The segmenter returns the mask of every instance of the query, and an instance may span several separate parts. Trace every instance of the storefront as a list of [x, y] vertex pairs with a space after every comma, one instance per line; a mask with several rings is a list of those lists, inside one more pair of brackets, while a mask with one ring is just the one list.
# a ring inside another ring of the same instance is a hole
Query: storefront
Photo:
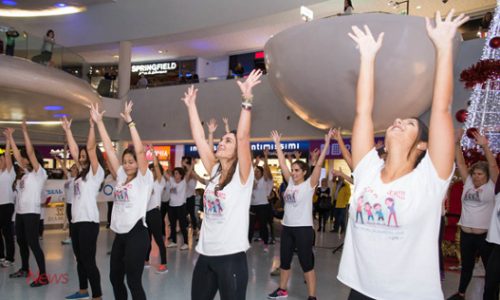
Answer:
[[[134, 64], [132, 64], [131, 77], [131, 88], [139, 88], [163, 86], [180, 84], [197, 83], [199, 80], [196, 71], [196, 59], [190, 59], [192, 60], [172, 61], [157, 61]], [[141, 80], [141, 76], [144, 76], [145, 80]]]

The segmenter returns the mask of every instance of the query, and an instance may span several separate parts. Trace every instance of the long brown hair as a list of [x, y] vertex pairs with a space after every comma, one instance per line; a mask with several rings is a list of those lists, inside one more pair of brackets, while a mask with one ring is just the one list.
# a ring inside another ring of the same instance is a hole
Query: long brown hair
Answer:
[[[231, 164], [229, 168], [226, 176], [223, 181], [219, 181], [219, 182], [214, 189], [215, 193], [224, 189], [226, 185], [228, 185], [231, 181], [234, 175], [238, 161], [237, 157]], [[213, 177], [212, 177], [208, 180], [211, 181], [216, 177], [222, 173], [222, 163], [221, 165], [219, 161], [219, 165], [217, 170]], [[235, 135], [236, 138], [236, 130], [233, 130], [229, 132]], [[235, 143], [236, 145], [235, 151], [237, 154], [237, 143]]]

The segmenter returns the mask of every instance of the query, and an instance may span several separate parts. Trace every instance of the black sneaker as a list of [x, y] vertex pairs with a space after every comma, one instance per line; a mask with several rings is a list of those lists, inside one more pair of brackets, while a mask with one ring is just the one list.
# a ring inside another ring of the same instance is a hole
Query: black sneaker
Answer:
[[450, 297], [446, 299], [448, 300], [465, 300], [465, 297], [464, 296], [459, 294], [460, 293], [457, 293], [453, 295]]
[[27, 278], [29, 275], [29, 271], [24, 270], [20, 269], [18, 271], [9, 275], [9, 278]]
[[49, 282], [46, 275], [45, 274], [41, 274], [39, 277], [32, 282], [30, 283], [30, 287], [38, 287], [42, 286], [50, 284], [49, 283]]
[[306, 299], [309, 300], [317, 300], [317, 298], [312, 296], [310, 296]]

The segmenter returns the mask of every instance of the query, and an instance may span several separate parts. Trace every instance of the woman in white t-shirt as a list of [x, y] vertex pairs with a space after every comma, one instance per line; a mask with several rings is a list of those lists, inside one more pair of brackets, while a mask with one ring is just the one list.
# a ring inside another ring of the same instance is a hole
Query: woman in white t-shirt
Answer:
[[173, 170], [173, 174], [171, 177], [167, 172], [167, 180], [170, 185], [170, 197], [168, 213], [170, 228], [170, 243], [168, 244], [168, 248], [177, 248], [177, 232], [176, 234], [177, 221], [179, 222], [179, 226], [183, 237], [183, 243], [180, 248], [180, 250], [188, 250], [187, 220], [186, 197], [187, 182], [190, 178], [191, 168], [189, 168], [187, 175], [185, 172], [185, 168], [178, 167]]
[[165, 219], [167, 215], [168, 211], [169, 204], [170, 198], [170, 192], [171, 186], [169, 180], [165, 179], [167, 178], [167, 174], [169, 171], [167, 170], [164, 174], [163, 176], [165, 180], [165, 186], [162, 192], [161, 199], [161, 214], [162, 228], [161, 230], [163, 238], [165, 241], [166, 228], [166, 224]]
[[75, 160], [78, 168], [78, 174], [75, 178], [73, 184], [73, 190], [71, 210], [72, 225], [71, 232], [71, 237], [73, 249], [77, 263], [77, 270], [79, 282], [79, 290], [73, 294], [66, 297], [66, 299], [77, 299], [89, 297], [88, 288], [88, 283], [90, 283], [93, 299], [101, 299], [102, 293], [99, 270], [97, 266], [96, 259], [97, 240], [99, 232], [99, 210], [97, 204], [97, 199], [101, 185], [104, 179], [104, 158], [96, 143], [95, 137], [94, 122], [90, 118], [88, 136], [86, 146], [79, 149], [71, 130], [71, 123], [65, 116], [62, 120], [62, 126], [65, 133], [71, 155]]
[[20, 251], [22, 263], [22, 268], [8, 277], [13, 278], [28, 277], [30, 272], [29, 265], [29, 248], [33, 252], [39, 269], [38, 277], [29, 285], [32, 287], [37, 287], [49, 284], [46, 273], [45, 264], [45, 257], [39, 243], [39, 226], [42, 202], [42, 192], [48, 175], [43, 167], [43, 158], [34, 148], [32, 144], [27, 129], [26, 121], [23, 121], [22, 125], [25, 147], [22, 152], [18, 149], [12, 135], [14, 130], [8, 129], [8, 138], [13, 151], [14, 156], [19, 166], [24, 170], [24, 174], [19, 183], [18, 194], [18, 200], [15, 205], [16, 217], [15, 224], [16, 232], [16, 236]]
[[285, 203], [280, 245], [280, 282], [279, 286], [275, 291], [268, 295], [268, 299], [274, 299], [285, 298], [288, 296], [287, 287], [290, 274], [291, 263], [295, 249], [297, 249], [298, 258], [303, 271], [307, 286], [308, 292], [308, 300], [316, 300], [316, 278], [314, 268], [314, 256], [313, 252], [314, 240], [313, 215], [313, 196], [318, 185], [322, 167], [330, 142], [333, 131], [332, 128], [325, 136], [325, 143], [320, 155], [316, 162], [313, 170], [309, 176], [309, 166], [304, 162], [296, 159], [291, 165], [291, 171], [287, 166], [285, 156], [281, 148], [281, 135], [276, 131], [272, 131], [271, 135], [274, 141], [283, 178], [288, 184], [283, 196], [284, 203]]
[[495, 200], [495, 206], [493, 210], [487, 237], [487, 241], [492, 244], [493, 248], [489, 257], [488, 263], [486, 268], [484, 293], [483, 294], [483, 300], [496, 300], [498, 299], [500, 284], [500, 180], [497, 178], [495, 190], [496, 195]]
[[[10, 141], [8, 138], [10, 129], [3, 130], [6, 138], [6, 145], [5, 152], [0, 155], [0, 241], [1, 245], [0, 254], [0, 265], [3, 267], [13, 266], [15, 250], [12, 219], [14, 211], [13, 184], [16, 178], [15, 170], [12, 162]], [[5, 254], [4, 252], [3, 241], [5, 239]]]
[[124, 282], [125, 276], [133, 300], [142, 300], [146, 298], [142, 283], [142, 275], [144, 268], [144, 261], [150, 242], [148, 232], [145, 221], [148, 202], [152, 191], [153, 183], [153, 175], [149, 169], [144, 148], [135, 124], [130, 114], [133, 106], [132, 102], [127, 102], [124, 111], [121, 115], [129, 128], [134, 148], [126, 148], [122, 155], [122, 163], [120, 163], [104, 124], [103, 119], [104, 112], [100, 112], [97, 105], [91, 107], [91, 117], [97, 125], [109, 162], [110, 172], [116, 174], [117, 182], [114, 193], [115, 197], [110, 228], [116, 233], [111, 252], [110, 263], [110, 278], [113, 288], [115, 299], [127, 299], [127, 290]]
[[[166, 181], [163, 175], [163, 169], [159, 162], [153, 147], [151, 144], [149, 150], [154, 159], [154, 163], [149, 165], [149, 169], [153, 171], [154, 178], [154, 182], [151, 195], [148, 204], [146, 216], [146, 222], [148, 227], [149, 239], [153, 236], [159, 249], [161, 263], [156, 270], [158, 274], [168, 273], [167, 264], [166, 249], [161, 231], [162, 229], [160, 206], [162, 193], [166, 185]], [[151, 249], [151, 245], [150, 243], [145, 260], [145, 267], [149, 267], [149, 261]]]
[[222, 138], [215, 153], [206, 140], [204, 130], [201, 123], [196, 105], [197, 90], [190, 86], [182, 99], [187, 106], [192, 136], [198, 149], [199, 155], [207, 173], [211, 174], [204, 196], [204, 217], [201, 228], [199, 240], [196, 250], [200, 255], [196, 263], [193, 273], [191, 293], [191, 300], [212, 300], [219, 290], [220, 300], [245, 299], [248, 280], [248, 269], [246, 255], [249, 245], [247, 237], [249, 220], [249, 210], [254, 177], [252, 166], [250, 144], [251, 112], [253, 96], [251, 88], [260, 83], [259, 79], [262, 74], [262, 70], [253, 70], [244, 82], [237, 81], [242, 93], [243, 100], [237, 132], [226, 133]]
[[67, 244], [71, 244], [72, 222], [72, 205], [74, 194], [74, 182], [79, 172], [78, 168], [76, 163], [71, 166], [69, 170], [66, 166], [67, 159], [65, 157], [62, 161], [58, 156], [54, 156], [54, 157], [61, 167], [64, 175], [64, 179], [66, 179], [64, 183], [64, 188], [65, 210], [66, 216], [68, 223], [69, 233], [69, 237], [61, 241], [61, 244], [65, 245]]
[[108, 160], [106, 160], [105, 178], [102, 187], [101, 192], [103, 195], [104, 200], [107, 204], [107, 221], [106, 228], [110, 228], [112, 212], [114, 200], [114, 188], [116, 184], [116, 174], [111, 173]]
[[488, 145], [488, 141], [485, 136], [478, 133], [474, 133], [474, 137], [476, 144], [481, 146], [488, 162], [482, 161], [477, 162], [468, 169], [463, 156], [459, 140], [456, 144], [456, 163], [461, 177], [464, 181], [464, 185], [461, 202], [462, 204], [461, 216], [458, 223], [460, 226], [460, 243], [461, 263], [462, 267], [458, 292], [448, 299], [457, 300], [464, 299], [467, 287], [471, 280], [477, 254], [481, 256], [485, 268], [487, 268], [490, 253], [492, 249], [492, 245], [486, 241], [487, 234], [495, 203], [495, 182], [497, 181], [499, 172], [495, 158]]
[[[357, 86], [356, 111], [352, 135], [352, 157], [354, 181], [353, 205], [349, 208], [349, 219], [339, 271], [338, 279], [352, 289], [349, 299], [443, 299], [440, 278], [437, 242], [438, 238], [442, 203], [453, 172], [454, 141], [452, 116], [450, 111], [453, 87], [453, 44], [458, 27], [469, 19], [462, 15], [452, 20], [453, 9], [445, 19], [437, 11], [435, 27], [427, 18], [426, 25], [428, 34], [436, 50], [436, 68], [429, 131], [423, 122], [415, 118], [396, 119], [387, 130], [385, 136], [386, 160], [380, 159], [374, 145], [374, 126], [372, 118], [374, 104], [375, 72], [375, 57], [382, 45], [383, 32], [375, 39], [367, 26], [362, 30], [355, 26], [349, 34], [359, 49], [361, 56], [360, 70]], [[370, 216], [377, 215], [377, 221], [373, 220]]]

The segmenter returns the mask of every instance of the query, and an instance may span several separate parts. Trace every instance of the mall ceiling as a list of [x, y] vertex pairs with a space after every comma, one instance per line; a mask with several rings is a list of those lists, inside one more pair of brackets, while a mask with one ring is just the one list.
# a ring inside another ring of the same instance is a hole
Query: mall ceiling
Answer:
[[[31, 0], [19, 1], [22, 9], [38, 3], [49, 3], [58, 2], [70, 4], [76, 2], [87, 5], [87, 10], [81, 13], [63, 16], [31, 18], [1, 18], [0, 25], [10, 25], [33, 34], [41, 36], [50, 28], [55, 30], [58, 43], [72, 48], [91, 63], [104, 63], [117, 61], [118, 41], [129, 40], [133, 42], [132, 61], [142, 61], [183, 57], [215, 57], [261, 49], [270, 37], [286, 29], [303, 22], [299, 13], [299, 7], [304, 4], [314, 11], [315, 19], [333, 16], [343, 11], [343, 0], [320, 1], [316, 0], [279, 0], [271, 1], [263, 0], [245, 1], [223, 0], [212, 1], [190, 0], [171, 0], [167, 1], [145, 0], [124, 0], [68, 1]], [[495, 7], [496, 0], [449, 0], [446, 4], [438, 0], [409, 0], [409, 10], [411, 15], [422, 16], [432, 16], [436, 10], [447, 11], [452, 8], [478, 17]], [[375, 12], [400, 13], [406, 9], [406, 5], [390, 6], [387, 0], [353, 0], [354, 13]]]

